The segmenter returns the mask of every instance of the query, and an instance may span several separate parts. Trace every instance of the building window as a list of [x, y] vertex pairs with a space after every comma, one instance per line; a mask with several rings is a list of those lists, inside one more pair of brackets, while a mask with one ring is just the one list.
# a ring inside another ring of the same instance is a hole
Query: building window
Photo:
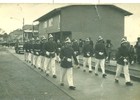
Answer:
[[53, 26], [53, 18], [51, 18], [50, 20], [49, 18], [48, 25], [49, 27]]
[[58, 15], [58, 29], [60, 29], [60, 15]]
[[44, 28], [47, 28], [48, 24], [46, 20], [44, 23]]

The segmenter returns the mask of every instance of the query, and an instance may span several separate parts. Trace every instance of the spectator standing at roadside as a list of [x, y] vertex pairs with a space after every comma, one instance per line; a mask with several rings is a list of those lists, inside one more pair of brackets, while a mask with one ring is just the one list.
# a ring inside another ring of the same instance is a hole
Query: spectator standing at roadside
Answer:
[[106, 40], [106, 50], [108, 59], [107, 57], [106, 62], [109, 62], [110, 63], [111, 56], [112, 48], [113, 44], [112, 46], [111, 40]]
[[140, 37], [138, 37], [137, 40], [135, 47], [136, 48], [136, 52], [137, 60], [138, 64], [140, 64]]

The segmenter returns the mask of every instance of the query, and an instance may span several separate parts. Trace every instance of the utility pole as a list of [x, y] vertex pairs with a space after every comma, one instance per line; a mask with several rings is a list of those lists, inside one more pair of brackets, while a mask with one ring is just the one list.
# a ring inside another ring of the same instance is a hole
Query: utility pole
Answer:
[[23, 34], [23, 44], [25, 42], [25, 38], [24, 34], [25, 36], [24, 31], [24, 17], [23, 20], [23, 24], [22, 28]]

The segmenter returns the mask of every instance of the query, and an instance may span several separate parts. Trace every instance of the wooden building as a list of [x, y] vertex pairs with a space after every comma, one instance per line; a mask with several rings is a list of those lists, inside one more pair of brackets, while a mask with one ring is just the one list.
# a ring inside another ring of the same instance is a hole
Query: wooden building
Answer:
[[51, 33], [55, 38], [55, 40], [59, 39], [62, 41], [68, 36], [73, 39], [85, 39], [90, 36], [94, 43], [97, 41], [98, 36], [102, 36], [104, 39], [105, 40], [110, 39], [115, 47], [118, 47], [121, 39], [124, 35], [124, 30], [125, 16], [133, 15], [132, 14], [132, 13], [113, 5], [69, 5], [71, 6], [67, 6], [55, 9], [37, 19], [34, 21], [39, 21], [39, 35], [45, 35], [46, 37]]

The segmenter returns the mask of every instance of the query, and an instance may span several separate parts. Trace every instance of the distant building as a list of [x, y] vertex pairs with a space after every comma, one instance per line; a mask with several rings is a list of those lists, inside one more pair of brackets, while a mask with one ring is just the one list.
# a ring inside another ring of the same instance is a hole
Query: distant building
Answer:
[[55, 9], [37, 19], [34, 21], [39, 21], [39, 35], [45, 35], [47, 36], [51, 33], [55, 38], [55, 40], [59, 39], [62, 41], [68, 36], [73, 39], [84, 39], [90, 36], [93, 41], [95, 43], [99, 35], [101, 35], [105, 40], [110, 39], [115, 47], [118, 47], [121, 39], [124, 35], [124, 30], [125, 16], [128, 16], [133, 14], [113, 5], [69, 5], [71, 6], [67, 6]]
[[23, 41], [23, 31], [21, 29], [17, 29], [9, 33], [9, 41], [14, 42], [18, 41], [16, 40]]
[[35, 26], [31, 25], [25, 25], [23, 26], [24, 34], [24, 39], [29, 39], [38, 37], [38, 25], [33, 25]]

